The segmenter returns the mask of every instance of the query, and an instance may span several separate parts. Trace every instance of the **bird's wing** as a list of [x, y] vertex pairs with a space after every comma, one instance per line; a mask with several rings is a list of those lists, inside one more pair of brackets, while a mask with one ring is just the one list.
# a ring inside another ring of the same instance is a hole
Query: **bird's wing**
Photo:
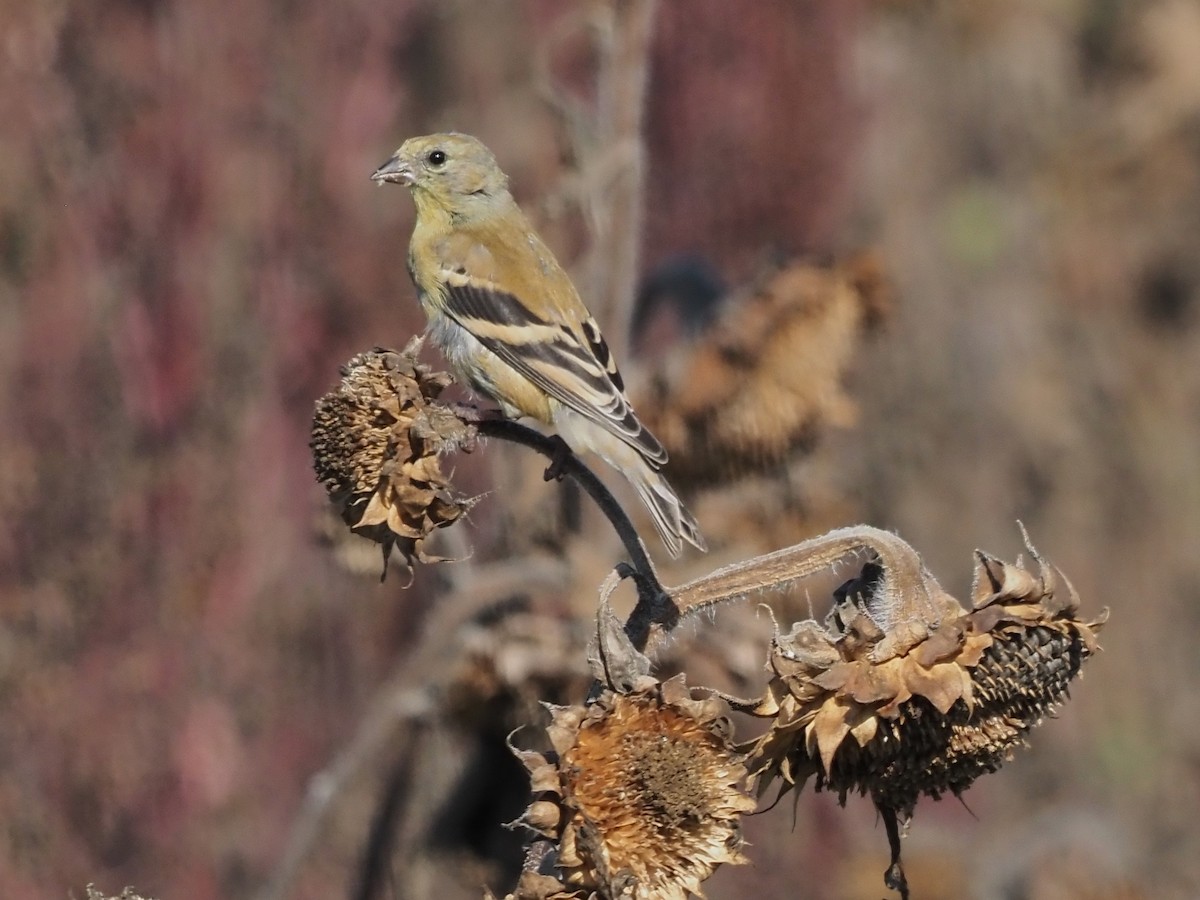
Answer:
[[439, 280], [444, 289], [445, 312], [495, 354], [554, 399], [601, 426], [637, 450], [650, 464], [660, 467], [668, 461], [665, 449], [638, 419], [623, 392], [623, 382], [596, 322], [584, 310], [568, 280], [556, 265], [537, 286], [571, 291], [571, 305], [583, 313], [577, 327], [566, 315], [555, 315], [554, 305], [523, 303], [513, 292], [503, 289], [494, 269], [494, 261], [487, 254], [484, 277], [472, 274], [470, 261], [484, 259], [484, 253], [454, 255], [468, 263], [442, 264]]

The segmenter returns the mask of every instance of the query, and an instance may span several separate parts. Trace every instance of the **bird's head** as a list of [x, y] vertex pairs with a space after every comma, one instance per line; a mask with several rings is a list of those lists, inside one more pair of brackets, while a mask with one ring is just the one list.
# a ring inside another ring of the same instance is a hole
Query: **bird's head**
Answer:
[[454, 133], [442, 133], [408, 139], [370, 178], [378, 184], [389, 182], [406, 185], [418, 192], [447, 197], [491, 197], [507, 190], [507, 178], [500, 169], [491, 151], [479, 140], [469, 135]]

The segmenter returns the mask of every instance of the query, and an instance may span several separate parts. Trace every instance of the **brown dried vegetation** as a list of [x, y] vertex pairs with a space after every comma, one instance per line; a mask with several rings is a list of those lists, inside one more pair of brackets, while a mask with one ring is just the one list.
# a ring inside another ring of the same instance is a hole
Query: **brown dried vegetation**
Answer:
[[554, 752], [547, 755], [531, 752], [519, 753], [530, 774], [534, 800], [519, 822], [553, 843], [543, 862], [544, 873], [527, 873], [510, 900], [628, 896], [641, 899], [686, 900], [721, 864], [747, 862], [741, 851], [739, 817], [753, 810], [756, 803], [740, 789], [746, 770], [729, 743], [730, 729], [722, 704], [715, 700], [695, 701], [679, 676], [664, 683], [645, 677], [626, 693], [607, 690], [585, 707], [554, 708], [547, 732]]
[[[1087, 624], [1078, 618], [1078, 598], [1052, 567], [1040, 563], [1038, 574], [979, 552], [971, 610], [964, 610], [930, 578], [903, 597], [899, 608], [881, 610], [879, 582], [884, 573], [874, 565], [839, 590], [824, 627], [811, 619], [795, 624], [787, 634], [775, 635], [769, 660], [772, 676], [766, 695], [751, 713], [771, 720], [772, 728], [749, 746], [753, 780], [762, 791], [778, 778], [788, 787], [800, 787], [812, 776], [817, 789], [834, 790], [843, 802], [849, 791], [869, 793], [877, 804], [910, 817], [920, 795], [961, 794], [980, 774], [996, 771], [1030, 730], [1055, 711], [1070, 683], [1097, 648], [1095, 635], [1104, 619]], [[911, 609], [917, 598], [932, 601], [923, 613]]]
[[659, 372], [637, 399], [647, 424], [670, 452], [672, 479], [680, 484], [710, 488], [768, 470], [811, 450], [822, 430], [853, 424], [857, 410], [842, 385], [867, 330], [887, 313], [886, 287], [875, 259], [863, 257], [843, 265], [823, 266], [797, 261], [759, 277], [757, 284], [728, 298], [726, 313], [671, 366]]
[[[997, 770], [1029, 731], [1051, 713], [1096, 646], [1097, 623], [1080, 621], [1076, 593], [1026, 542], [1038, 573], [979, 552], [971, 608], [965, 611], [932, 577], [915, 551], [892, 534], [858, 525], [722, 568], [677, 588], [662, 587], [644, 555], [625, 568], [638, 582], [639, 601], [623, 630], [614, 630], [608, 599], [619, 578], [611, 575], [598, 615], [597, 675], [607, 687], [589, 706], [557, 708], [548, 731], [554, 754], [521, 753], [536, 797], [519, 821], [548, 843], [531, 853], [512, 900], [580, 897], [687, 898], [724, 862], [742, 862], [739, 817], [755, 807], [740, 786], [761, 792], [778, 779], [785, 789], [802, 787], [813, 776], [816, 789], [869, 794], [885, 818], [893, 858], [886, 882], [907, 898], [897, 822], [908, 822], [920, 795], [961, 794], [979, 775]], [[416, 343], [402, 354], [376, 353], [355, 358], [340, 389], [319, 403], [312, 445], [316, 469], [353, 529], [361, 529], [365, 511], [406, 506], [421, 516], [432, 500], [453, 496], [437, 465], [437, 454], [474, 439], [475, 431], [435, 398], [451, 381], [415, 363]], [[778, 590], [842, 560], [848, 553], [872, 555], [858, 576], [837, 590], [824, 626], [809, 618], [771, 640], [767, 691], [759, 702], [729, 702], [771, 725], [761, 736], [734, 750], [720, 700], [695, 701], [680, 678], [663, 684], [645, 675], [651, 663], [640, 654], [654, 635], [672, 631], [683, 618], [744, 598], [749, 590]], [[547, 652], [549, 664], [506, 675], [501, 659], [508, 647], [527, 659], [498, 620], [486, 653], [455, 671], [443, 714], [460, 719], [476, 695], [528, 697], [530, 682], [564, 682], [571, 654]]]
[[437, 529], [451, 525], [471, 508], [473, 501], [455, 494], [441, 468], [441, 456], [460, 450], [471, 451], [476, 437], [474, 428], [457, 417], [451, 409], [433, 402], [451, 381], [445, 373], [435, 373], [415, 360], [422, 342], [415, 338], [401, 353], [379, 350], [355, 356], [343, 369], [341, 386], [317, 402], [310, 443], [317, 476], [352, 532], [378, 542], [383, 547], [384, 573], [390, 552], [395, 546], [407, 563], [437, 561], [422, 549], [427, 539]]

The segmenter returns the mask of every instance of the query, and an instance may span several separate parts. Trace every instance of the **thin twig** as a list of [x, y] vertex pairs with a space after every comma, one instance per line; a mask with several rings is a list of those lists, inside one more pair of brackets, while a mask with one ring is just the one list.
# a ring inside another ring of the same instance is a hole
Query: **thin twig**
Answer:
[[631, 562], [626, 566], [617, 567], [620, 577], [632, 577], [637, 588], [638, 601], [626, 624], [626, 633], [639, 651], [644, 650], [655, 625], [670, 629], [678, 619], [675, 607], [659, 579], [643, 542], [625, 511], [600, 479], [558, 440], [513, 421], [479, 412], [472, 407], [461, 407], [459, 416], [474, 416], [463, 420], [473, 421], [481, 435], [502, 439], [534, 449], [553, 461], [563, 474], [572, 477], [593, 500], [609, 520], [624, 546]]
[[646, 165], [642, 123], [657, 0], [612, 0], [612, 26], [606, 51], [601, 57], [598, 85], [598, 145], [602, 147], [629, 147], [630, 161], [609, 191], [602, 195], [606, 200], [606, 220], [595, 235], [596, 263], [593, 276], [596, 294], [607, 324], [610, 347], [620, 359], [627, 344], [633, 309], [643, 220], [643, 192]]
[[571, 476], [591, 497], [609, 520], [622, 542], [632, 564], [634, 577], [661, 588], [652, 563], [641, 539], [628, 516], [598, 476], [572, 453], [564, 454], [563, 445], [558, 441], [520, 423], [501, 418], [486, 418], [475, 423], [481, 435], [505, 440], [531, 448], [562, 466], [562, 474]]
[[415, 763], [419, 753], [419, 745], [425, 733], [424, 723], [419, 719], [398, 733], [399, 755], [381, 795], [381, 801], [371, 825], [358, 869], [356, 883], [350, 896], [356, 900], [373, 900], [387, 873], [386, 863], [393, 850], [398, 822], [409, 801], [417, 771]]
[[[642, 128], [651, 44], [657, 0], [608, 0], [565, 15], [541, 48], [535, 61], [534, 85], [558, 118], [572, 152], [576, 174], [555, 196], [561, 202], [565, 196], [574, 201], [583, 214], [591, 235], [585, 291], [591, 310], [604, 325], [608, 342], [616, 357], [623, 358], [633, 311], [643, 217], [642, 204], [646, 164]], [[555, 50], [583, 30], [597, 56], [594, 105], [588, 106], [557, 83], [552, 70]]]
[[587, 153], [594, 140], [592, 133], [592, 115], [586, 104], [559, 85], [553, 73], [555, 53], [594, 18], [594, 14], [585, 7], [567, 7], [535, 51], [532, 68], [532, 82], [536, 92], [561, 122], [565, 135], [571, 146], [571, 154], [577, 161]]

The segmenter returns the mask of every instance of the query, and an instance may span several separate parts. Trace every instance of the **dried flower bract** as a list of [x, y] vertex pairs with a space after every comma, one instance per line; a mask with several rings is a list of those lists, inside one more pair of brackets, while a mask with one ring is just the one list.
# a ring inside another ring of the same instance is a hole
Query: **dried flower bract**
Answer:
[[441, 468], [439, 456], [458, 449], [470, 450], [475, 438], [474, 427], [461, 421], [453, 410], [434, 401], [452, 379], [416, 362], [421, 340], [415, 338], [401, 353], [379, 349], [356, 356], [342, 369], [343, 379], [337, 390], [323, 396], [316, 405], [310, 442], [316, 474], [352, 531], [381, 543], [385, 559], [394, 545], [409, 564], [434, 560], [423, 552], [423, 543], [434, 530], [452, 524], [469, 509], [473, 501], [455, 494]]
[[[739, 817], [755, 808], [754, 801], [739, 788], [746, 770], [728, 742], [729, 727], [719, 700], [694, 700], [680, 676], [663, 683], [644, 676], [630, 693], [607, 691], [587, 707], [557, 708], [548, 731], [553, 754], [520, 753], [530, 773], [535, 799], [520, 822], [555, 843], [555, 852], [547, 856], [548, 871], [523, 879], [511, 900], [527, 900], [530, 896], [685, 899], [723, 863], [743, 863]], [[546, 894], [546, 875], [557, 879], [560, 887]]]

